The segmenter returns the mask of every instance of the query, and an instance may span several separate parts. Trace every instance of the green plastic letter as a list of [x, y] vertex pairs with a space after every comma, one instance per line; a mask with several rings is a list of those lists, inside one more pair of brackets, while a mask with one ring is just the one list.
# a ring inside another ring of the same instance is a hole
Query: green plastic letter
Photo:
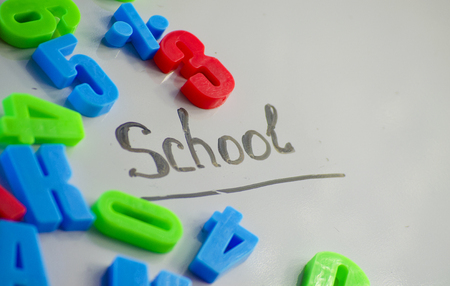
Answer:
[[96, 220], [94, 223], [97, 229], [106, 235], [154, 252], [163, 253], [169, 252], [175, 245], [182, 236], [183, 230], [181, 223], [177, 216], [171, 211], [165, 208], [145, 200], [124, 193], [119, 191], [112, 190], [104, 193], [100, 197], [92, 207], [92, 211], [96, 214]]
[[75, 3], [70, 0], [6, 0], [0, 7], [0, 37], [6, 42], [13, 46], [20, 48], [29, 48], [36, 47], [41, 43], [49, 40], [53, 38], [74, 32], [80, 20], [80, 13], [78, 8]]
[[3, 99], [4, 115], [0, 120], [0, 143], [7, 144], [31, 144], [54, 143], [60, 143], [69, 146], [75, 146], [84, 136], [84, 131], [82, 119], [80, 114], [76, 112], [58, 105], [33, 96], [28, 94], [14, 93]]
[[365, 274], [358, 265], [349, 259], [339, 254], [331, 252], [319, 252], [305, 265], [301, 286], [356, 286], [354, 285], [363, 286], [370, 286], [370, 282]]

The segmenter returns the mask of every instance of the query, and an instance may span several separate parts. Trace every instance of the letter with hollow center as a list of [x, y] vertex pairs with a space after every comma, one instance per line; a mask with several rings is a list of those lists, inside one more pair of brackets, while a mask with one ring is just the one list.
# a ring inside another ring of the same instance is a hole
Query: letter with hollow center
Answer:
[[73, 146], [83, 139], [85, 134], [81, 115], [77, 112], [33, 96], [28, 94], [13, 93], [5, 98], [2, 103], [4, 108], [4, 115], [0, 120], [0, 142], [8, 144], [32, 144], [55, 143], [61, 143], [69, 146]]
[[45, 267], [40, 248], [37, 231], [35, 227], [29, 224], [0, 220], [0, 285], [22, 285], [45, 286], [49, 285], [46, 273]]
[[222, 274], [238, 264], [243, 262], [252, 252], [258, 241], [257, 237], [239, 225], [243, 215], [231, 207], [226, 207], [223, 213], [216, 211], [208, 221], [203, 225], [203, 231], [209, 234], [208, 236], [194, 259], [188, 269], [208, 283], [212, 283]]
[[138, 173], [135, 168], [130, 169], [129, 174], [132, 177], [143, 177], [152, 179], [155, 178], [160, 178], [165, 176], [169, 174], [170, 168], [168, 163], [163, 156], [156, 152], [148, 149], [136, 148], [132, 148], [130, 144], [129, 137], [128, 133], [129, 133], [131, 127], [137, 127], [142, 129], [142, 134], [147, 135], [152, 132], [145, 126], [139, 123], [135, 122], [128, 122], [121, 125], [117, 128], [115, 134], [116, 138], [122, 148], [128, 151], [138, 153], [146, 153], [150, 155], [153, 159], [157, 169], [157, 174], [148, 174]]
[[[218, 139], [218, 148], [219, 152], [223, 159], [225, 161], [229, 164], [237, 165], [243, 162], [244, 158], [244, 155], [243, 150], [239, 143], [234, 138], [230, 136], [224, 135]], [[233, 142], [238, 149], [239, 153], [239, 157], [235, 160], [231, 160], [228, 152], [227, 145], [226, 141], [230, 141]]]
[[59, 36], [65, 35], [69, 33], [74, 33], [80, 20], [80, 12], [76, 4], [70, 0], [43, 0], [39, 1], [33, 0], [8, 0], [1, 4], [0, 9], [0, 37], [6, 42], [13, 46], [20, 48], [35, 48], [40, 44]]
[[[246, 152], [252, 159], [259, 160], [263, 160], [267, 159], [270, 155], [271, 151], [271, 148], [269, 143], [261, 134], [254, 130], [249, 130], [243, 135], [242, 140], [243, 145]], [[254, 155], [253, 151], [252, 142], [253, 135], [257, 135], [265, 144], [266, 148], [266, 151], [261, 155]]]
[[92, 207], [92, 211], [98, 216], [94, 224], [98, 230], [106, 235], [123, 241], [153, 252], [164, 253], [169, 252], [175, 245], [182, 236], [183, 230], [181, 223], [177, 216], [169, 210], [163, 207], [116, 190], [104, 192]]
[[340, 254], [331, 252], [319, 252], [307, 263], [304, 269], [301, 286], [351, 286], [355, 285], [362, 286], [370, 286], [370, 283], [367, 277], [363, 271], [358, 265], [348, 258]]

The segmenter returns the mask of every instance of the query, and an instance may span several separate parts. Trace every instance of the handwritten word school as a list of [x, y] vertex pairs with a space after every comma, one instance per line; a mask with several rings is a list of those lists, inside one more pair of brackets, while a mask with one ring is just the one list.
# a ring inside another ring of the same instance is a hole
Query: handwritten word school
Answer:
[[[184, 146], [179, 140], [170, 137], [165, 139], [162, 144], [163, 150], [167, 160], [160, 154], [150, 149], [138, 148], [132, 148], [130, 142], [128, 134], [131, 128], [138, 128], [142, 129], [142, 134], [147, 135], [151, 133], [150, 129], [140, 123], [134, 122], [128, 122], [119, 126], [116, 130], [116, 138], [122, 148], [131, 152], [148, 154], [152, 157], [157, 169], [157, 174], [146, 174], [140, 173], [133, 167], [129, 172], [130, 177], [160, 178], [168, 175], [170, 170], [169, 164], [175, 170], [181, 172], [186, 172], [195, 171], [196, 167], [179, 167], [174, 157], [172, 150], [172, 144], [176, 144], [178, 148], [183, 150]], [[195, 163], [198, 168], [204, 168], [199, 159], [195, 149], [195, 145], [202, 146], [209, 156], [212, 164], [216, 167], [220, 167], [212, 149], [206, 142], [199, 138], [195, 137], [193, 139], [189, 126], [189, 117], [188, 112], [183, 108], [179, 108], [178, 113], [181, 124], [190, 153]], [[243, 135], [242, 140], [245, 152], [253, 159], [258, 160], [264, 160], [268, 158], [271, 153], [271, 147], [268, 141], [258, 132], [254, 130], [249, 130]], [[231, 136], [225, 135], [218, 139], [218, 149], [223, 160], [229, 164], [237, 165], [243, 162], [244, 158], [244, 154], [243, 149], [237, 140]], [[277, 134], [275, 128], [278, 116], [274, 106], [267, 104], [265, 108], [267, 123], [267, 135], [271, 137], [273, 146], [279, 153], [291, 153], [295, 151], [291, 143], [286, 143], [284, 147], [279, 147]], [[259, 155], [254, 155], [252, 144], [255, 135], [261, 139], [265, 145], [265, 150], [263, 154]], [[238, 150], [239, 156], [235, 159], [231, 159], [228, 151], [227, 142], [232, 142]]]
[[[95, 117], [109, 112], [120, 94], [114, 83], [93, 59], [81, 54], [66, 58], [73, 53], [78, 41], [73, 34], [81, 18], [78, 8], [71, 0], [7, 0], [0, 7], [0, 36], [6, 43], [19, 48], [36, 48], [32, 57], [58, 89], [64, 88], [79, 82], [68, 97], [72, 110], [27, 94], [13, 93], [3, 100], [4, 115], [0, 120], [0, 143], [7, 146], [0, 156], [0, 162], [10, 187], [10, 191], [0, 186], [0, 285], [47, 286], [49, 282], [39, 243], [38, 232], [52, 232], [59, 228], [66, 231], [85, 231], [93, 225], [103, 234], [153, 252], [166, 253], [172, 250], [183, 234], [183, 228], [179, 219], [173, 212], [154, 203], [114, 190], [106, 191], [90, 209], [80, 191], [68, 182], [71, 176], [71, 169], [65, 154], [65, 146], [74, 146], [85, 137], [81, 116]], [[121, 5], [114, 15], [115, 23], [105, 35], [106, 42], [113, 47], [120, 47], [130, 42], [143, 60], [153, 59], [162, 72], [171, 72], [182, 62], [181, 75], [188, 80], [180, 90], [195, 106], [205, 109], [215, 108], [223, 104], [234, 88], [234, 80], [231, 74], [217, 59], [204, 55], [204, 45], [191, 32], [175, 31], [168, 34], [158, 43], [168, 24], [163, 16], [154, 16], [145, 24], [131, 3]], [[253, 251], [258, 241], [256, 236], [239, 225], [243, 214], [228, 206], [223, 212], [215, 211], [202, 227], [207, 237], [188, 269], [207, 283], [212, 283], [221, 275], [247, 258]], [[340, 254], [329, 252], [320, 252], [305, 266], [302, 285], [369, 285], [369, 281], [362, 270], [353, 262]], [[134, 285], [149, 285], [146, 264], [119, 255], [106, 270], [101, 283], [111, 286]], [[152, 156], [157, 167], [157, 174], [147, 175], [131, 171], [131, 175], [153, 178], [166, 176], [171, 167], [180, 172], [193, 171], [193, 167], [177, 167], [170, 145], [184, 146], [175, 138], [168, 138], [162, 143], [167, 160], [161, 155], [151, 150], [144, 151]], [[260, 133], [250, 130], [243, 137], [244, 150], [252, 159], [263, 160], [270, 155], [270, 144]], [[219, 152], [226, 163], [239, 165], [244, 157], [242, 148], [232, 136], [222, 136], [219, 140]], [[194, 145], [201, 145], [207, 150], [213, 164], [218, 166], [211, 148], [199, 138], [192, 138], [188, 125], [188, 113], [180, 108], [178, 112], [189, 149], [198, 168], [203, 167], [195, 153]], [[267, 133], [272, 139], [273, 147], [281, 153], [292, 153], [294, 149], [289, 142], [283, 147], [279, 147], [275, 130], [277, 115], [274, 106], [266, 105]], [[193, 284], [188, 278], [162, 270], [150, 284], [154, 286], [172, 285], [188, 286]], [[132, 126], [149, 133], [149, 129], [139, 123], [125, 123], [116, 129], [116, 136], [122, 148], [132, 152], [139, 152], [130, 146], [128, 131]], [[252, 154], [252, 138], [256, 134], [267, 146], [263, 155]], [[227, 149], [227, 141], [234, 143], [239, 150], [239, 158], [230, 159]], [[36, 153], [31, 144], [42, 144]]]

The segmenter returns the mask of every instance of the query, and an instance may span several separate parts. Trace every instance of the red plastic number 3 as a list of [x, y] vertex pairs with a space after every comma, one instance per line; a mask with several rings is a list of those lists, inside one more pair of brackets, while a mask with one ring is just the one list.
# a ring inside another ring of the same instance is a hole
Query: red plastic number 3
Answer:
[[193, 104], [200, 108], [209, 109], [215, 108], [223, 104], [234, 88], [235, 84], [233, 77], [229, 71], [215, 58], [204, 55], [205, 48], [202, 42], [194, 35], [186, 31], [175, 31], [166, 35], [160, 43], [160, 47], [153, 59], [162, 72], [167, 73], [176, 69], [182, 61], [184, 65], [180, 72], [183, 77], [189, 80], [182, 86], [181, 91]]

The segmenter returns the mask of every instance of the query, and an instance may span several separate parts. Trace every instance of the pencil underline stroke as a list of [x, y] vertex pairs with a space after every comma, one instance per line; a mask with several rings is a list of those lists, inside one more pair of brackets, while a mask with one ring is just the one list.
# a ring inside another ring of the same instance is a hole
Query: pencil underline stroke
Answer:
[[334, 178], [345, 177], [345, 174], [341, 173], [334, 173], [330, 174], [317, 174], [296, 176], [277, 179], [256, 183], [239, 187], [223, 189], [192, 193], [184, 194], [174, 194], [165, 196], [143, 197], [140, 198], [150, 201], [155, 201], [173, 199], [194, 198], [214, 195], [236, 193], [267, 186], [272, 185], [290, 182], [306, 180], [313, 179], [317, 179]]

